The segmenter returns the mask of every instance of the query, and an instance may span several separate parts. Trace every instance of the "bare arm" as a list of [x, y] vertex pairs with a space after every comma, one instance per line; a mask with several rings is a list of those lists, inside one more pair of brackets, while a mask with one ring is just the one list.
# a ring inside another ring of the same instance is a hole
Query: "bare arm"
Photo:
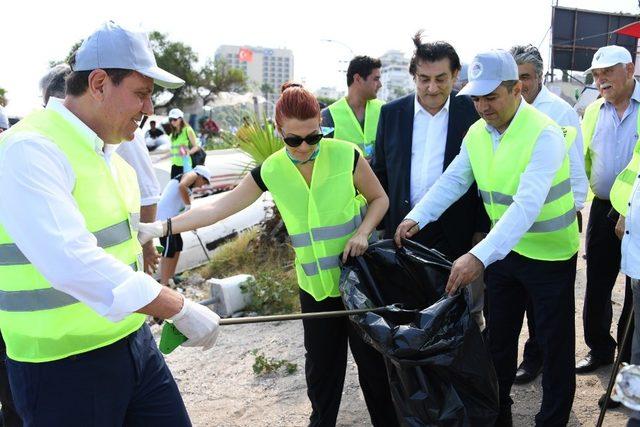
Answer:
[[136, 312], [163, 319], [168, 319], [179, 313], [182, 308], [184, 301], [184, 297], [177, 292], [167, 287], [163, 287], [158, 296], [147, 305], [142, 307], [138, 310]]
[[198, 150], [199, 149], [199, 145], [196, 140], [196, 138], [195, 131], [190, 131], [192, 132], [187, 131], [187, 135], [189, 140], [190, 148], [188, 152], [189, 155], [195, 154]]
[[345, 246], [343, 253], [342, 261], [345, 262], [349, 256], [360, 256], [365, 252], [368, 246], [368, 240], [369, 236], [384, 217], [389, 205], [389, 201], [387, 196], [367, 160], [361, 155], [358, 160], [354, 177], [354, 184], [357, 190], [364, 196], [368, 203], [368, 209], [363, 221], [354, 234]]
[[234, 214], [249, 206], [258, 199], [263, 192], [258, 186], [251, 175], [247, 174], [236, 188], [227, 194], [219, 200], [203, 205], [197, 207], [172, 219], [172, 232], [175, 233], [191, 230], [213, 224]]
[[197, 178], [197, 174], [194, 172], [189, 172], [184, 174], [180, 181], [179, 186], [179, 193], [185, 205], [190, 205], [191, 203], [189, 192], [189, 187], [194, 184]]
[[358, 160], [354, 177], [354, 183], [357, 190], [364, 196], [368, 203], [368, 209], [364, 219], [357, 232], [367, 235], [374, 231], [377, 226], [383, 218], [389, 206], [389, 199], [382, 186], [368, 162], [362, 155]]
[[[155, 272], [158, 263], [159, 255], [152, 241], [150, 241], [142, 245], [143, 253], [143, 260], [144, 272], [148, 274]], [[147, 223], [154, 222], [156, 218], [157, 204], [155, 204], [140, 207], [140, 222]]]

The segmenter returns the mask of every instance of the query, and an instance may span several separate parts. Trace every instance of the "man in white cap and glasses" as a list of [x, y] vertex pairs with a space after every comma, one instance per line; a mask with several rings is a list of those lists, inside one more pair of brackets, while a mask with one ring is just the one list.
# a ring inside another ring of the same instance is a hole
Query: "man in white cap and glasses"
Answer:
[[477, 54], [469, 66], [469, 82], [460, 93], [470, 95], [481, 118], [468, 131], [459, 154], [436, 183], [400, 224], [395, 238], [410, 237], [426, 224], [434, 220], [476, 181], [492, 225], [487, 237], [454, 262], [446, 290], [452, 294], [484, 273], [488, 291], [490, 348], [499, 383], [500, 412], [496, 426], [512, 426], [510, 392], [516, 372], [518, 341], [527, 299], [532, 305], [535, 312], [537, 338], [543, 350], [543, 396], [541, 408], [536, 417], [536, 425], [565, 425], [569, 417], [575, 390], [574, 353], [575, 349], [574, 288], [576, 261], [579, 239], [573, 195], [571, 191], [568, 150], [576, 129], [566, 129], [567, 138], [556, 123], [522, 100], [517, 64], [508, 52], [499, 50]]
[[[640, 97], [640, 88], [634, 78], [634, 65], [629, 51], [619, 46], [607, 46], [599, 49], [594, 56], [589, 70], [602, 97], [595, 101], [586, 108], [582, 124], [585, 148], [585, 167], [591, 189], [595, 196], [591, 206], [586, 236], [587, 280], [583, 314], [585, 341], [590, 350], [586, 357], [578, 362], [576, 372], [586, 373], [613, 362], [617, 346], [621, 345], [625, 326], [631, 309], [632, 292], [629, 278], [626, 278], [624, 303], [617, 330], [617, 341], [611, 335], [612, 312], [611, 293], [620, 270], [621, 256], [621, 242], [615, 235], [615, 212], [611, 213], [610, 193], [617, 175], [624, 170], [631, 158], [638, 139], [638, 128]], [[622, 353], [622, 361], [628, 362], [630, 358], [630, 342], [622, 349], [618, 348]], [[634, 176], [630, 176], [628, 186], [633, 185]]]
[[67, 93], [63, 103], [49, 103], [44, 110], [34, 112], [0, 136], [0, 266], [0, 325], [7, 347], [7, 370], [16, 407], [26, 426], [132, 425], [187, 426], [191, 424], [176, 384], [159, 351], [145, 321], [146, 315], [170, 320], [188, 339], [184, 345], [212, 348], [218, 333], [218, 315], [163, 286], [141, 271], [141, 251], [132, 222], [141, 204], [134, 172], [114, 151], [121, 141], [131, 140], [142, 116], [154, 113], [151, 98], [154, 84], [173, 89], [185, 82], [157, 67], [146, 33], [131, 32], [109, 21], [85, 40], [71, 60], [72, 73], [67, 77]]

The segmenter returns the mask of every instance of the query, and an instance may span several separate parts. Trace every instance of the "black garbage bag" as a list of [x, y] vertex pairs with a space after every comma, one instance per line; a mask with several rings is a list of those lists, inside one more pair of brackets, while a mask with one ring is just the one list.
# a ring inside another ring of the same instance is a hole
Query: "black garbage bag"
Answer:
[[347, 309], [372, 308], [397, 304], [398, 308], [350, 317], [365, 341], [384, 356], [393, 400], [401, 423], [406, 426], [493, 426], [499, 410], [497, 378], [478, 326], [469, 313], [466, 290], [452, 297], [443, 296], [451, 265], [440, 253], [409, 241], [399, 250], [390, 239], [372, 244], [362, 257], [352, 258], [343, 268], [340, 283], [342, 299]]

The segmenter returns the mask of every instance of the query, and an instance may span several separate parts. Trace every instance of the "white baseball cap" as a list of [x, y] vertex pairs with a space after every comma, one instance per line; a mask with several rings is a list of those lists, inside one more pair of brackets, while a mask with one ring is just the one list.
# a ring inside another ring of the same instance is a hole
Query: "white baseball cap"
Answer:
[[155, 83], [162, 87], [169, 88], [176, 88], [185, 84], [184, 80], [158, 67], [146, 33], [133, 31], [125, 29], [113, 21], [109, 21], [104, 24], [84, 41], [76, 53], [73, 71], [89, 71], [97, 69], [113, 68], [133, 70], [153, 79]]
[[594, 69], [607, 68], [619, 64], [627, 64], [633, 62], [630, 52], [623, 47], [614, 45], [600, 47], [594, 55], [592, 60], [591, 67], [584, 72], [590, 72]]
[[477, 54], [473, 59], [468, 68], [468, 83], [457, 95], [483, 96], [493, 92], [502, 82], [506, 81], [519, 80], [518, 68], [514, 59], [510, 53], [504, 50], [493, 50]]
[[182, 118], [184, 117], [184, 113], [179, 108], [175, 108], [170, 110], [168, 115], [169, 119], [175, 119]]
[[193, 168], [194, 172], [200, 176], [204, 178], [209, 182], [210, 182], [211, 178], [211, 173], [208, 168], [203, 165], [198, 165]]
[[0, 108], [0, 128], [5, 130], [9, 129], [9, 124], [8, 117], [3, 108], [1, 106]]

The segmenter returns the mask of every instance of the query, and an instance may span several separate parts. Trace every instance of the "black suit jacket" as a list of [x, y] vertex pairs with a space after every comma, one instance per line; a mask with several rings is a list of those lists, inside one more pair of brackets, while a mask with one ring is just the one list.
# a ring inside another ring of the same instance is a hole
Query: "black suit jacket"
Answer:
[[[411, 156], [415, 95], [413, 93], [386, 104], [382, 108], [379, 121], [372, 167], [389, 197], [390, 206], [384, 220], [385, 238], [391, 238], [399, 224], [411, 210], [410, 201], [410, 188]], [[477, 231], [488, 232], [489, 221], [474, 183], [465, 195], [444, 212], [440, 218], [420, 231], [413, 239], [442, 251], [450, 258], [454, 259], [467, 252], [471, 247], [473, 233]], [[468, 129], [479, 117], [470, 98], [465, 96], [457, 97], [455, 90], [450, 97], [447, 137], [444, 158], [444, 170], [460, 152], [462, 141]]]

